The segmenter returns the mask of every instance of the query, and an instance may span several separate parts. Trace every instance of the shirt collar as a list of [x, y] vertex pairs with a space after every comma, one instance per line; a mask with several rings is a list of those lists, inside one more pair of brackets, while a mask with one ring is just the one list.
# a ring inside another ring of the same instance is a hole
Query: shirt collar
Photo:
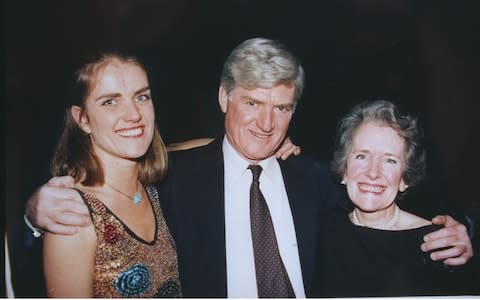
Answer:
[[[233, 176], [232, 179], [237, 179], [242, 176], [243, 176], [246, 171], [250, 171], [246, 168], [251, 164], [247, 160], [242, 157], [231, 145], [228, 140], [226, 136], [224, 136], [223, 143], [223, 152], [225, 163], [226, 172]], [[270, 177], [270, 178], [274, 176], [275, 168], [278, 163], [276, 160], [275, 156], [272, 156], [263, 160], [258, 163], [263, 169], [261, 176]]]

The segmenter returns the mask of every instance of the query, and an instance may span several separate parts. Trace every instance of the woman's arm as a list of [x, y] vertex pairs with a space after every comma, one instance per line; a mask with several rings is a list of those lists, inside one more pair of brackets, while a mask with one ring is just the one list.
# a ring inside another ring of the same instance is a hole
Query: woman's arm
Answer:
[[95, 257], [96, 243], [96, 237], [94, 229], [92, 225], [80, 228], [78, 234], [69, 236], [65, 235], [46, 233], [43, 243], [44, 271], [47, 295], [51, 297], [70, 298], [68, 297], [83, 298], [89, 298], [93, 297], [93, 292], [92, 287]]

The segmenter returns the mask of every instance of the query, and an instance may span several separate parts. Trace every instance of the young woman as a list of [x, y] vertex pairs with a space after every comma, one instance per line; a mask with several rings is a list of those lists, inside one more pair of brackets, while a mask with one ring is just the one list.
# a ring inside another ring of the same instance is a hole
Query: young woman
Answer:
[[66, 113], [66, 124], [52, 163], [52, 173], [56, 176], [70, 175], [75, 178], [77, 192], [82, 196], [90, 211], [92, 225], [80, 228], [78, 234], [70, 236], [50, 233], [46, 233], [44, 241], [44, 270], [48, 296], [55, 297], [114, 297], [171, 297], [180, 296], [175, 245], [166, 226], [159, 203], [157, 192], [153, 185], [161, 180], [166, 171], [167, 163], [166, 150], [155, 124], [155, 114], [150, 92], [149, 83], [145, 70], [136, 59], [115, 54], [105, 54], [83, 65], [77, 72], [71, 99], [72, 103]]

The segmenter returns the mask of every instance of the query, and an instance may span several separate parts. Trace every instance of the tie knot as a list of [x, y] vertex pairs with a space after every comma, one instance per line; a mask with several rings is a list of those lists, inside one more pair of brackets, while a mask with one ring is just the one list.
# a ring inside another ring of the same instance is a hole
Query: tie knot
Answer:
[[249, 169], [251, 170], [253, 177], [253, 181], [259, 181], [260, 174], [262, 171], [262, 167], [259, 165], [249, 165], [248, 168]]

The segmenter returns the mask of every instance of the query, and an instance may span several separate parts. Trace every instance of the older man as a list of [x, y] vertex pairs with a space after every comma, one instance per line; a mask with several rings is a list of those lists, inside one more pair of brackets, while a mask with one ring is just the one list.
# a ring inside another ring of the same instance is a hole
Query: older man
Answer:
[[[308, 297], [312, 288], [319, 215], [343, 203], [336, 186], [331, 180], [327, 164], [301, 156], [282, 161], [275, 158], [275, 153], [284, 140], [294, 111], [303, 89], [304, 79], [303, 69], [297, 59], [279, 42], [261, 38], [246, 40], [235, 48], [225, 62], [218, 95], [219, 104], [225, 115], [225, 136], [203, 147], [172, 153], [169, 175], [160, 187], [163, 210], [177, 247], [183, 296], [189, 297]], [[27, 212], [39, 227], [70, 234], [75, 230], [64, 225], [83, 225], [88, 222], [84, 216], [74, 216], [71, 212], [86, 214], [75, 194], [67, 188], [57, 185], [71, 186], [70, 178], [55, 178], [39, 189], [29, 202]], [[434, 240], [424, 245], [424, 251], [451, 245], [455, 247], [447, 251], [439, 251], [436, 258], [457, 257], [451, 264], [462, 264], [472, 255], [471, 244], [462, 225], [447, 216], [439, 220], [448, 226], [433, 234]], [[72, 201], [62, 200], [71, 197]]]

